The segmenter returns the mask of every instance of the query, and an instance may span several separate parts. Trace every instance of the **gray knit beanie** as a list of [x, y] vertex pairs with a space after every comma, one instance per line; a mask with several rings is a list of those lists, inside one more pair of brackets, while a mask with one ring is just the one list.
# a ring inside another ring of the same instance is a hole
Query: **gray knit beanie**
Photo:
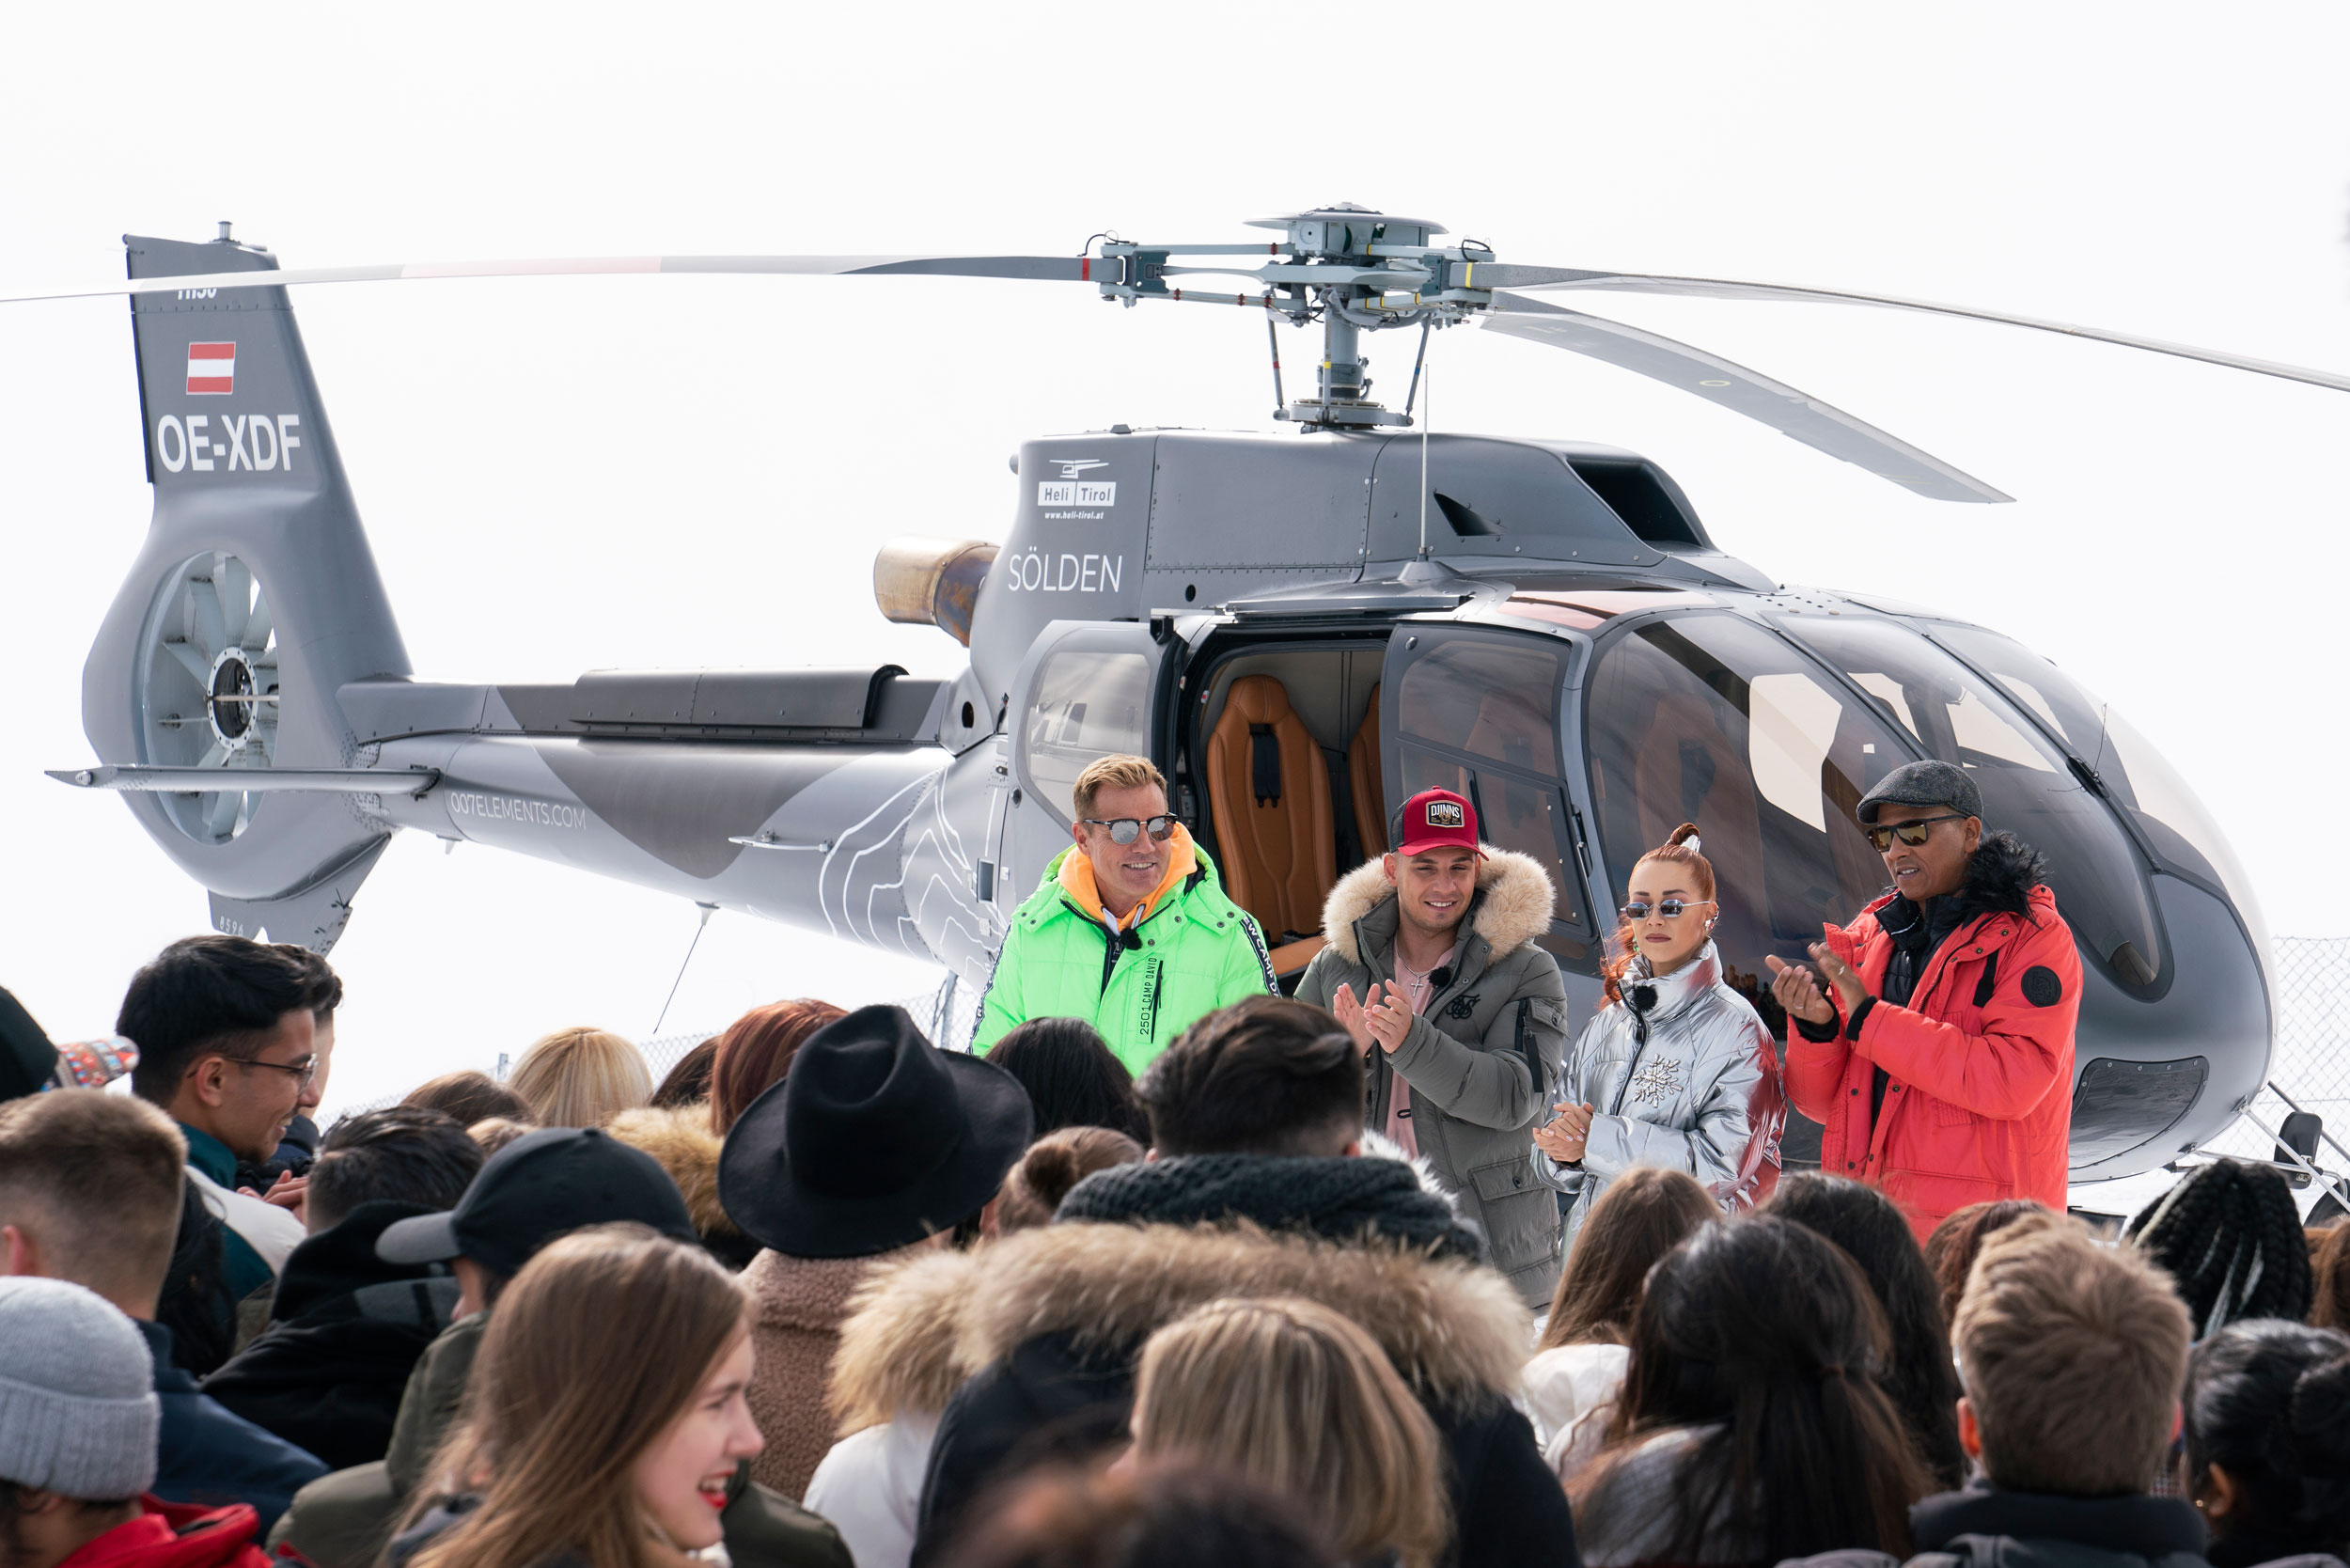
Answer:
[[143, 1335], [119, 1309], [82, 1286], [39, 1277], [0, 1278], [0, 1480], [81, 1500], [133, 1498], [152, 1486], [156, 1471], [161, 1404], [153, 1391], [153, 1363]]

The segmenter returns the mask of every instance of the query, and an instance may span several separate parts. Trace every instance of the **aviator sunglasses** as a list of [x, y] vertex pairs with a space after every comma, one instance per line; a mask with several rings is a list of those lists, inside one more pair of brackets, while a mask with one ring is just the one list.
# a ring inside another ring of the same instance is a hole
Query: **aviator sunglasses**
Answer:
[[1931, 825], [1938, 823], [1966, 820], [1963, 814], [1946, 814], [1889, 826], [1872, 826], [1865, 829], [1870, 844], [1880, 854], [1888, 852], [1896, 837], [1904, 845], [1915, 847], [1924, 844], [1929, 838]]
[[[1685, 901], [1668, 896], [1655, 904], [1655, 913], [1667, 919], [1676, 918], [1688, 909], [1711, 903], [1715, 901]], [[1621, 906], [1621, 913], [1626, 919], [1637, 922], [1648, 918], [1651, 912], [1651, 905], [1644, 901], [1635, 901]]]
[[1172, 815], [1162, 814], [1146, 819], [1081, 819], [1089, 824], [1105, 827], [1112, 841], [1120, 846], [1133, 844], [1146, 828], [1154, 842], [1162, 842], [1170, 838], [1176, 820]]

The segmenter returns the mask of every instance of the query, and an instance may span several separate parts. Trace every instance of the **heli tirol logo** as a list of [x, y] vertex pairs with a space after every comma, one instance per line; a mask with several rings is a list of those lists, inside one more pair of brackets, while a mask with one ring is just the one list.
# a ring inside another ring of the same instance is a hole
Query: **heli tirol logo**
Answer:
[[1061, 471], [1058, 480], [1039, 480], [1037, 504], [1042, 507], [1063, 506], [1115, 506], [1117, 483], [1113, 480], [1088, 479], [1081, 476], [1108, 465], [1106, 460], [1076, 459], [1048, 459]]
[[1455, 802], [1439, 800], [1429, 802], [1425, 808], [1426, 825], [1432, 828], [1458, 829], [1465, 824], [1465, 817], [1462, 806]]
[[193, 342], [189, 345], [185, 391], [189, 395], [232, 395], [236, 345], [232, 342]]

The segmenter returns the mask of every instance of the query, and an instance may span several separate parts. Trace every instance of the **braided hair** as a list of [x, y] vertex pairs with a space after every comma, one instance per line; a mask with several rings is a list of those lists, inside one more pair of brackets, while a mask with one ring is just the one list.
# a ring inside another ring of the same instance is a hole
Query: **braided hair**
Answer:
[[2130, 1221], [2125, 1238], [2170, 1273], [2188, 1309], [2196, 1339], [2202, 1339], [2237, 1321], [2249, 1318], [2305, 1319], [2312, 1297], [2312, 1277], [2307, 1246], [2289, 1184], [2280, 1173], [2264, 1166], [2221, 1158], [2189, 1171], [2174, 1187]]

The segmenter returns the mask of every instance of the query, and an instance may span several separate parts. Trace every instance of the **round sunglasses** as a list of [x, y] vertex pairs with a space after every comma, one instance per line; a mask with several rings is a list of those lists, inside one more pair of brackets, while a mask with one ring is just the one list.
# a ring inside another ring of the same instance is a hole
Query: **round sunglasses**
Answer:
[[[1685, 901], [1676, 898], [1668, 897], [1658, 902], [1654, 907], [1655, 913], [1666, 919], [1676, 918], [1688, 909], [1712, 903], [1716, 901]], [[1622, 906], [1620, 911], [1625, 918], [1636, 922], [1650, 917], [1651, 906], [1647, 902], [1636, 900]]]

